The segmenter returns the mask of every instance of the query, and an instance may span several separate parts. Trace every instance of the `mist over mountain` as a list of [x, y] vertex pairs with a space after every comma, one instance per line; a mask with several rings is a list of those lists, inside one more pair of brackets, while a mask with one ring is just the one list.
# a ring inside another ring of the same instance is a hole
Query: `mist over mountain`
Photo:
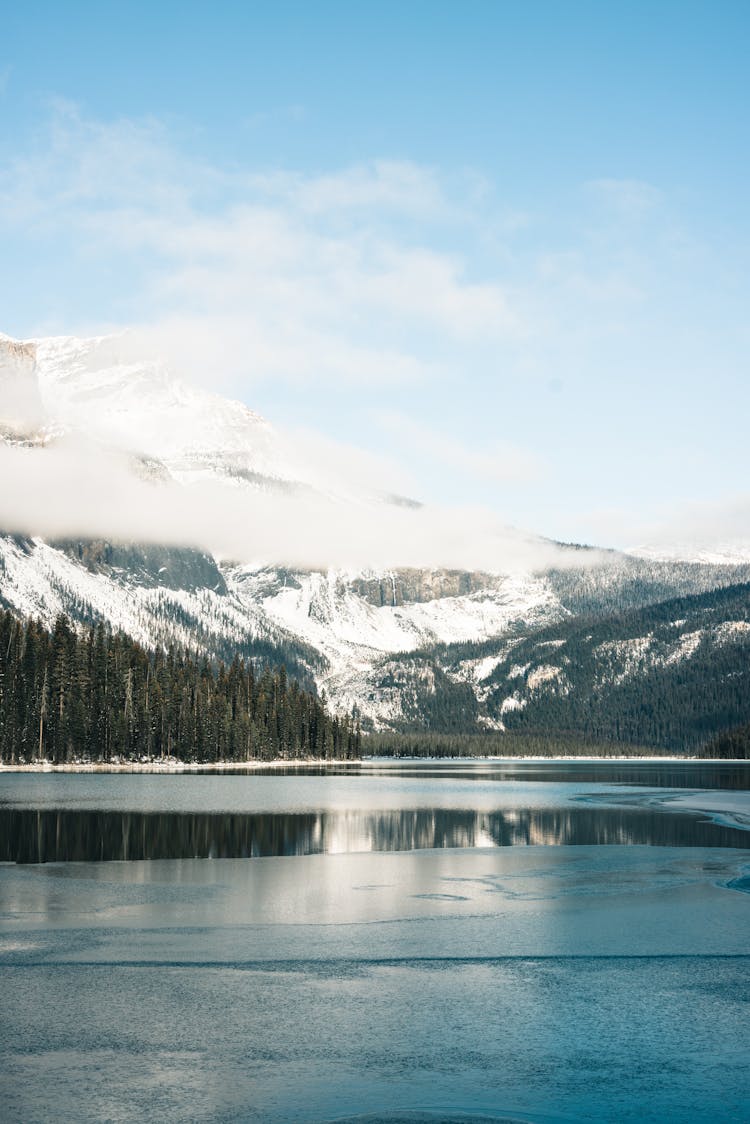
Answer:
[[[750, 579], [750, 567], [741, 551], [672, 558], [563, 545], [508, 527], [487, 509], [439, 509], [392, 493], [391, 483], [345, 454], [316, 458], [314, 445], [294, 441], [244, 405], [187, 384], [160, 362], [142, 360], [133, 339], [126, 334], [85, 340], [66, 337], [21, 342], [0, 336], [0, 529], [0, 605], [51, 625], [60, 612], [81, 623], [103, 621], [149, 648], [176, 643], [230, 661], [235, 653], [286, 667], [327, 696], [335, 710], [357, 711], [370, 728], [497, 731], [525, 722], [532, 728], [580, 727], [579, 700], [652, 675], [659, 666], [687, 668], [705, 652], [700, 623], [675, 620], [658, 644], [635, 637], [622, 615], [680, 597], [702, 596]], [[611, 622], [585, 676], [539, 654], [569, 645], [571, 621]], [[744, 637], [736, 602], [726, 602], [726, 621], [711, 618], [712, 644]], [[621, 644], [624, 662], [620, 680], [601, 655], [607, 644]], [[617, 738], [620, 727], [600, 718], [596, 733]], [[636, 740], [644, 731], [632, 721], [621, 735]], [[745, 720], [732, 703], [726, 722]], [[722, 726], [721, 707], [709, 734]], [[675, 748], [672, 731], [661, 740]]]
[[[282, 433], [246, 406], [184, 383], [160, 363], [133, 359], [133, 341], [126, 335], [83, 340], [67, 337], [18, 343], [6, 337], [0, 338], [0, 416], [15, 439], [0, 446], [0, 469], [7, 484], [0, 499], [0, 525], [20, 533], [50, 537], [76, 535], [192, 546], [241, 562], [356, 569], [401, 566], [429, 566], [515, 572], [566, 560], [554, 542], [505, 526], [496, 515], [483, 509], [425, 507], [415, 500], [393, 494], [392, 481], [380, 479], [376, 469], [364, 474], [357, 456], [343, 443], [335, 465], [331, 456], [316, 459], [304, 442]], [[44, 449], [44, 456], [28, 455], [31, 448]]]

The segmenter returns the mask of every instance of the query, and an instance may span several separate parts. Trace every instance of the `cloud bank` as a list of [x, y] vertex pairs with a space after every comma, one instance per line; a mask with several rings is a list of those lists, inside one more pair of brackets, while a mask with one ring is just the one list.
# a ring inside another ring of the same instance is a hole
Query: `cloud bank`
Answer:
[[173, 482], [151, 482], [137, 477], [132, 460], [93, 443], [70, 439], [42, 448], [0, 447], [0, 526], [6, 531], [48, 538], [74, 537], [156, 542], [201, 548], [227, 560], [288, 565], [304, 568], [380, 569], [398, 567], [443, 567], [508, 573], [567, 563], [567, 557], [552, 544], [503, 526], [487, 509], [441, 509], [329, 497], [303, 486], [285, 490], [230, 486], [211, 481], [184, 486]]

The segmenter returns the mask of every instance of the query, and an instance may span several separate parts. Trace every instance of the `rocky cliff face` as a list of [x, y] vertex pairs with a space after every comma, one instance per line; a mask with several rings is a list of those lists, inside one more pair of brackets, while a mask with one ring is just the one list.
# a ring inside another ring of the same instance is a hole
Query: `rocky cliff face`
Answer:
[[0, 433], [9, 441], [31, 443], [39, 440], [39, 431], [45, 418], [45, 413], [37, 379], [36, 348], [35, 344], [16, 341], [9, 337], [0, 335]]
[[152, 544], [114, 543], [104, 540], [60, 540], [50, 544], [83, 565], [89, 573], [120, 579], [126, 574], [129, 583], [146, 587], [195, 592], [206, 589], [222, 595], [227, 593], [226, 582], [214, 558], [197, 550]]
[[353, 578], [352, 587], [357, 594], [373, 606], [401, 606], [412, 603], [423, 603], [446, 598], [464, 597], [485, 590], [498, 587], [502, 580], [498, 576], [480, 572], [438, 569], [409, 569], [396, 569], [384, 576]]

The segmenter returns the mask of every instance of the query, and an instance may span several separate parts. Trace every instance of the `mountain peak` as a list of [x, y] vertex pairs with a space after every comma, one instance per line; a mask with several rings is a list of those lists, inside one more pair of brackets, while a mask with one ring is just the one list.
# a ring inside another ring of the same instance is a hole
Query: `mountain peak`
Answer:
[[286, 465], [274, 431], [267, 421], [244, 404], [183, 381], [161, 360], [144, 356], [142, 347], [130, 332], [90, 337], [58, 336], [21, 341], [0, 334], [0, 419], [14, 431], [49, 421], [58, 431], [76, 432], [140, 456], [152, 457], [166, 464], [171, 475], [186, 482], [210, 476], [250, 481], [265, 477], [292, 481], [294, 474]]
[[0, 423], [5, 431], [15, 438], [28, 435], [39, 429], [44, 419], [45, 413], [37, 379], [36, 348], [33, 343], [16, 340], [0, 333]]

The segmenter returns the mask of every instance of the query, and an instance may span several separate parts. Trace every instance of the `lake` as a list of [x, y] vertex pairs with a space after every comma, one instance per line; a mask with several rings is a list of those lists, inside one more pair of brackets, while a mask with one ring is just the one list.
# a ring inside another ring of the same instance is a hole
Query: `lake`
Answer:
[[404, 761], [234, 774], [0, 774], [0, 1100], [3, 1120], [316, 1121], [665, 1121], [738, 1121], [750, 1118], [750, 851], [750, 764], [713, 762]]

